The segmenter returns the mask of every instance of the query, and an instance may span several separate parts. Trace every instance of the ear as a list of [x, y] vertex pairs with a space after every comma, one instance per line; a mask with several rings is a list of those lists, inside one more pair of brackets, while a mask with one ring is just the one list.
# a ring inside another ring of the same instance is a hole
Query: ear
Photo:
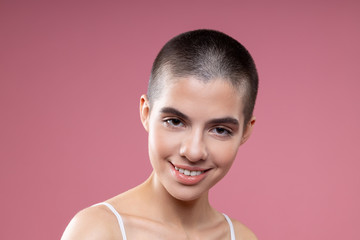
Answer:
[[150, 109], [149, 102], [147, 97], [145, 94], [141, 96], [140, 101], [140, 115], [141, 121], [146, 131], [148, 132], [149, 127], [149, 123]]
[[247, 124], [244, 130], [240, 145], [244, 144], [249, 138], [251, 136], [254, 125], [256, 121], [256, 119], [253, 115], [252, 118], [250, 120]]

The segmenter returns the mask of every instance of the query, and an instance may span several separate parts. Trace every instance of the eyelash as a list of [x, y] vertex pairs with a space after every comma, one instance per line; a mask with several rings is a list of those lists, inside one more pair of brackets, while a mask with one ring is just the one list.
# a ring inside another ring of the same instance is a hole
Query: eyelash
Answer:
[[[179, 128], [179, 126], [177, 126], [181, 124], [184, 125], [180, 119], [174, 118], [167, 118], [169, 119], [164, 119], [164, 124], [169, 127], [174, 128]], [[178, 124], [174, 124], [174, 121], [178, 122]]]
[[[173, 128], [175, 129], [184, 127], [185, 124], [180, 119], [176, 118], [169, 118], [163, 120], [164, 124], [168, 127]], [[233, 132], [230, 130], [226, 128], [222, 127], [215, 127], [210, 130], [210, 131], [218, 136], [223, 137], [229, 137], [233, 135]], [[217, 131], [223, 132], [225, 133], [217, 133]]]
[[212, 128], [211, 131], [212, 132], [221, 130], [220, 131], [226, 132], [224, 133], [226, 134], [218, 133], [215, 132], [216, 135], [223, 137], [228, 137], [233, 135], [233, 132], [230, 130], [226, 128], [222, 127], [214, 127], [216, 128]]

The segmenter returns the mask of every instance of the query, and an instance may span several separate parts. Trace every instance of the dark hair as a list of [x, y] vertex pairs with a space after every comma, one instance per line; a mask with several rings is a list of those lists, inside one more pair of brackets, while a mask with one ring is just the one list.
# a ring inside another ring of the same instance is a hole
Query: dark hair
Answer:
[[154, 99], [160, 95], [162, 86], [161, 79], [170, 76], [176, 78], [192, 76], [200, 80], [207, 81], [218, 78], [230, 81], [234, 87], [240, 87], [245, 89], [244, 94], [244, 107], [245, 125], [251, 118], [254, 107], [258, 89], [258, 76], [255, 64], [249, 52], [238, 41], [223, 33], [212, 30], [195, 30], [180, 34], [166, 43], [157, 56], [153, 64], [147, 94], [151, 106]]

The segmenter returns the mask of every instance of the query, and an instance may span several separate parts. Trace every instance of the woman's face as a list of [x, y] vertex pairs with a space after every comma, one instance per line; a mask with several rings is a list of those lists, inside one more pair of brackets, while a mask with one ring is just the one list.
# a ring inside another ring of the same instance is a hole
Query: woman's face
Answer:
[[149, 135], [148, 143], [150, 160], [154, 170], [154, 179], [166, 189], [168, 193], [177, 199], [187, 201], [196, 199], [207, 193], [209, 189], [225, 176], [234, 161], [238, 148], [250, 135], [254, 120], [252, 120], [243, 133], [244, 120], [242, 98], [242, 94], [228, 82], [223, 80], [213, 80], [205, 83], [194, 78], [183, 78], [172, 82], [166, 81], [158, 98], [154, 100], [151, 110], [146, 96], [142, 96], [140, 106], [142, 122]]

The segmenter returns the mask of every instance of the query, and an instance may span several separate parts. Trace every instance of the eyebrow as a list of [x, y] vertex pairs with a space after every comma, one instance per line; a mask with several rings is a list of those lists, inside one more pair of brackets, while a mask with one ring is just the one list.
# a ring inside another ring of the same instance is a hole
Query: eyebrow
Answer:
[[230, 117], [224, 117], [226, 118], [221, 118], [213, 119], [207, 122], [209, 124], [230, 124], [234, 125], [239, 126], [239, 121], [237, 119]]
[[[207, 124], [231, 124], [237, 126], [239, 126], [240, 125], [238, 120], [234, 118], [230, 117], [223, 117], [225, 118], [220, 118], [212, 119], [207, 122]], [[181, 118], [185, 120], [189, 120], [189, 117], [183, 113], [176, 109], [171, 107], [163, 107], [160, 112], [164, 114], [171, 114], [176, 115]]]
[[181, 118], [185, 120], [189, 120], [189, 117], [176, 109], [171, 107], [166, 107], [162, 108], [160, 112], [164, 114], [171, 114], [176, 115]]

